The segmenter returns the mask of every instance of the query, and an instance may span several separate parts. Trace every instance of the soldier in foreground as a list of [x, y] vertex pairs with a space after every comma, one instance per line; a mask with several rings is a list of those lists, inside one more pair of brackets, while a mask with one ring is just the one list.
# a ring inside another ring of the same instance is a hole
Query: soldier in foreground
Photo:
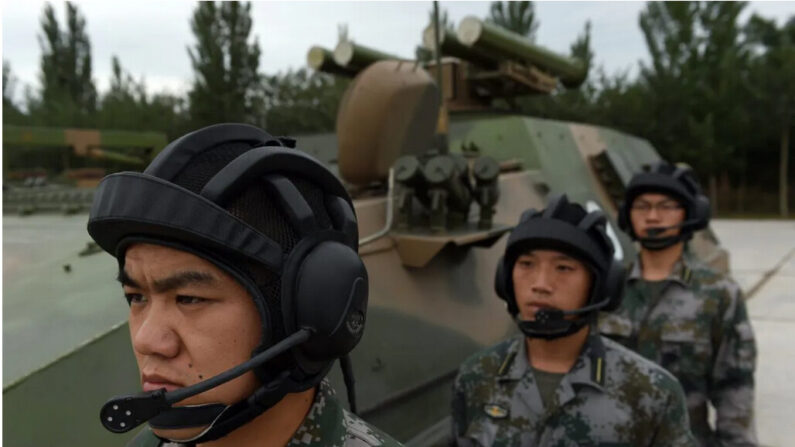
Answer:
[[111, 399], [101, 410], [102, 425], [113, 432], [124, 432], [148, 420], [149, 426], [134, 439], [131, 445], [266, 446], [387, 446], [399, 444], [343, 408], [324, 378], [336, 359], [346, 357], [363, 335], [367, 301], [367, 273], [359, 255], [357, 222], [350, 199], [340, 182], [316, 160], [288, 147], [292, 141], [273, 138], [262, 130], [246, 125], [222, 124], [195, 131], [171, 143], [141, 174], [128, 172], [107, 176], [97, 190], [88, 225], [89, 233], [102, 248], [118, 258], [120, 281], [130, 308], [129, 323], [133, 350], [140, 370], [143, 393]]
[[[688, 252], [685, 243], [695, 231], [706, 228], [709, 222], [710, 206], [691, 170], [662, 162], [652, 167], [650, 171], [636, 174], [629, 183], [619, 215], [619, 226], [640, 244], [639, 257], [628, 277], [622, 304], [617, 312], [599, 320], [602, 332], [664, 367], [678, 378], [686, 393], [692, 430], [702, 446], [751, 446], [757, 444], [753, 412], [754, 398], [754, 374], [756, 355], [754, 336], [740, 288], [728, 277], [715, 271]], [[716, 408], [716, 423], [714, 429], [708, 423], [708, 402]]]
[[619, 303], [624, 273], [622, 266], [612, 257], [614, 249], [605, 232], [606, 219], [600, 212], [587, 213], [580, 205], [570, 204], [565, 195], [552, 198], [544, 211], [527, 210], [509, 237], [504, 255], [498, 266], [495, 281], [496, 293], [506, 301], [509, 312], [515, 317], [522, 334], [476, 354], [464, 362], [454, 383], [452, 410], [453, 434], [458, 446], [554, 446], [583, 445], [690, 446], [696, 444], [690, 432], [683, 391], [675, 378], [662, 368], [598, 334], [593, 326], [597, 311], [614, 309]]

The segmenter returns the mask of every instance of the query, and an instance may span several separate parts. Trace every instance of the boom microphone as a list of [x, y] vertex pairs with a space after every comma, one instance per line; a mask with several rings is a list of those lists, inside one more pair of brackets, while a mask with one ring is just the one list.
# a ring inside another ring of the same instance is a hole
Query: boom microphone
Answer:
[[654, 238], [667, 231], [673, 229], [678, 229], [696, 225], [699, 221], [695, 219], [690, 219], [692, 220], [687, 220], [675, 225], [663, 227], [654, 227], [646, 229], [649, 238]]
[[562, 320], [567, 316], [576, 316], [598, 310], [604, 307], [609, 303], [606, 299], [597, 303], [573, 310], [565, 310], [547, 308], [547, 309], [542, 308], [537, 311], [535, 315], [535, 320], [539, 322], [553, 322], [558, 320]]
[[299, 330], [273, 346], [243, 363], [208, 379], [190, 386], [168, 392], [163, 388], [157, 390], [115, 397], [104, 404], [100, 411], [101, 422], [106, 429], [115, 433], [124, 433], [153, 418], [165, 410], [171, 409], [173, 404], [195, 395], [202, 393], [234, 379], [272, 359], [282, 353], [308, 340], [311, 334], [311, 330], [303, 328]]

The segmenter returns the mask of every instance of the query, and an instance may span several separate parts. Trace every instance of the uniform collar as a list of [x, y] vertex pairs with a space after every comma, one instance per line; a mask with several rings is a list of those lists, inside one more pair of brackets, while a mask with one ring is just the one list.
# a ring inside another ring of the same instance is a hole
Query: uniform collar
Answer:
[[[692, 276], [692, 265], [694, 261], [686, 245], [682, 255], [675, 264], [671, 272], [664, 280], [675, 282], [684, 287], [687, 287]], [[640, 255], [638, 255], [634, 263], [628, 276], [628, 281], [632, 282], [642, 280], [642, 272]]]
[[527, 373], [530, 368], [529, 360], [525, 343], [525, 337], [523, 334], [514, 337], [505, 355], [498, 371], [499, 380], [519, 380]]
[[596, 327], [591, 327], [589, 336], [586, 340], [583, 350], [571, 370], [564, 377], [561, 383], [565, 395], [565, 399], [560, 399], [562, 404], [574, 397], [574, 385], [583, 386], [588, 386], [605, 393], [603, 385], [607, 372], [605, 358], [605, 348]]
[[[323, 441], [345, 439], [346, 425], [344, 418], [344, 411], [327, 379], [324, 379], [318, 386], [313, 403], [307, 415], [287, 445], [287, 447], [295, 447], [309, 445], [322, 445]], [[319, 439], [317, 435], [322, 435], [324, 439]]]
[[[605, 391], [602, 383], [607, 373], [604, 357], [604, 349], [596, 328], [592, 327], [583, 349], [571, 370], [565, 374], [561, 382], [561, 387], [564, 393], [562, 404], [574, 397], [575, 391], [573, 386], [580, 385], [589, 386], [601, 391]], [[525, 345], [525, 336], [521, 335], [514, 338], [509, 347], [498, 371], [499, 381], [521, 380], [526, 374], [531, 374], [531, 369]], [[601, 348], [601, 356], [596, 355]], [[596, 362], [600, 362], [599, 366]]]

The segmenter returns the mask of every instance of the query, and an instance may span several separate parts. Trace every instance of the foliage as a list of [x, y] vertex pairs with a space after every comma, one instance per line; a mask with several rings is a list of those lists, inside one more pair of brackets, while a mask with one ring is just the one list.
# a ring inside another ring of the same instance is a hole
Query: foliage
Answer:
[[586, 21], [583, 32], [570, 46], [570, 55], [583, 61], [587, 67], [591, 67], [594, 55], [591, 45], [591, 21]]
[[535, 16], [535, 5], [530, 1], [497, 1], [491, 2], [488, 21], [514, 32], [527, 38], [532, 41], [535, 41], [535, 35], [539, 25]]
[[[718, 197], [725, 211], [771, 206], [786, 175], [778, 169], [791, 144], [795, 114], [795, 16], [783, 22], [753, 15], [743, 20], [746, 4], [721, 2], [647, 3], [638, 20], [649, 52], [649, 62], [639, 66], [639, 75], [630, 77], [630, 70], [610, 74], [595, 64], [590, 21], [570, 46], [570, 56], [583, 59], [590, 67], [590, 78], [578, 88], [560, 88], [551, 95], [518, 98], [514, 104], [521, 112], [540, 117], [606, 126], [645, 138], [669, 160], [687, 162], [722, 191], [737, 191], [736, 198]], [[50, 4], [43, 8], [39, 40], [42, 50], [39, 85], [33, 90], [26, 89], [23, 107], [14, 102], [16, 81], [8, 61], [3, 60], [3, 123], [56, 126], [165, 131], [171, 139], [205, 124], [226, 121], [246, 122], [261, 126], [278, 135], [334, 131], [337, 108], [350, 80], [300, 69], [269, 75], [258, 72], [261, 53], [256, 38], [250, 37], [252, 22], [249, 3], [209, 3], [197, 5], [190, 22], [197, 42], [188, 49], [196, 76], [188, 95], [149, 92], [145, 80], [126, 71], [118, 57], [113, 58], [109, 91], [97, 96], [91, 69], [91, 47], [84, 18], [73, 4], [66, 3], [66, 22], [60, 25]], [[532, 39], [539, 25], [532, 2], [493, 2], [488, 19]], [[444, 28], [453, 28], [446, 11], [439, 11]]]
[[170, 136], [175, 137], [190, 130], [184, 98], [165, 93], [149, 95], [144, 80], [136, 81], [131, 74], [125, 72], [116, 56], [112, 57], [112, 75], [109, 90], [102, 98], [101, 105], [101, 112], [98, 117], [97, 123], [100, 128], [128, 130], [153, 130], [166, 132]]
[[752, 63], [749, 72], [754, 102], [762, 109], [774, 111], [775, 117], [775, 123], [779, 125], [782, 130], [793, 126], [795, 119], [795, 64], [795, 16], [790, 18], [781, 28], [777, 27], [774, 21], [753, 15], [746, 28], [749, 42], [759, 53]]
[[192, 124], [196, 127], [222, 122], [244, 122], [257, 125], [264, 125], [263, 93], [261, 89], [261, 76], [258, 69], [261, 50], [255, 39], [249, 41], [252, 24], [250, 3], [230, 2], [198, 2], [191, 21], [191, 28], [197, 41], [193, 48], [188, 51], [195, 74], [193, 86], [189, 94], [189, 107]]
[[335, 125], [337, 109], [343, 94], [349, 83], [347, 79], [336, 77], [323, 73], [310, 73], [304, 68], [297, 70], [275, 75], [266, 79], [269, 89], [266, 100], [268, 129], [272, 134], [283, 135], [290, 135], [298, 133], [327, 132], [333, 130]]
[[3, 122], [11, 124], [24, 124], [26, 120], [26, 116], [22, 113], [15, 103], [13, 97], [15, 88], [16, 80], [11, 71], [11, 67], [9, 62], [3, 59], [2, 85], [3, 101]]
[[650, 92], [650, 107], [659, 123], [648, 137], [656, 144], [659, 150], [670, 158], [690, 163], [701, 173], [711, 176], [736, 167], [734, 155], [738, 153], [738, 146], [748, 139], [750, 122], [747, 109], [733, 105], [749, 96], [748, 83], [746, 77], [749, 53], [741, 37], [742, 31], [737, 18], [747, 4], [740, 2], [650, 2], [640, 16], [640, 24], [652, 58], [651, 66], [641, 65], [641, 77]]
[[91, 44], [85, 30], [86, 21], [74, 4], [66, 1], [66, 29], [62, 30], [52, 7], [49, 3], [45, 5], [41, 21], [42, 31], [39, 40], [42, 52], [40, 66], [40, 76], [41, 88], [37, 100], [29, 102], [28, 106], [33, 123], [55, 126], [87, 126], [93, 121], [96, 110], [97, 93], [92, 78]]

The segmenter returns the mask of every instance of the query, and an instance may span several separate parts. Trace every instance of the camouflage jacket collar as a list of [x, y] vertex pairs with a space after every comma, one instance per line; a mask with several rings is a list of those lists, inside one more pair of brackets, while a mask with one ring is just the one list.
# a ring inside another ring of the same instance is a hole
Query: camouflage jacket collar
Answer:
[[[559, 404], [562, 405], [574, 398], [576, 394], [576, 388], [580, 386], [589, 386], [602, 392], [606, 392], [601, 383], [604, 379], [606, 373], [605, 369], [604, 354], [599, 355], [599, 351], [604, 349], [598, 332], [595, 328], [591, 328], [591, 335], [587, 338], [583, 349], [571, 370], [565, 374], [560, 383], [558, 391]], [[500, 368], [503, 372], [500, 376], [499, 381], [518, 381], [526, 377], [535, 385], [526, 348], [524, 334], [515, 338], [511, 344]]]
[[345, 439], [346, 433], [346, 427], [343, 408], [336, 398], [335, 392], [325, 378], [318, 387], [313, 403], [305, 419], [286, 447], [293, 447], [311, 445], [324, 445], [324, 441], [341, 439]]
[[[675, 282], [683, 287], [687, 287], [691, 278], [695, 260], [686, 247], [682, 255], [673, 268], [671, 272], [664, 280]], [[628, 276], [628, 281], [633, 282], [643, 279], [640, 255], [638, 256], [633, 264], [629, 275]]]

